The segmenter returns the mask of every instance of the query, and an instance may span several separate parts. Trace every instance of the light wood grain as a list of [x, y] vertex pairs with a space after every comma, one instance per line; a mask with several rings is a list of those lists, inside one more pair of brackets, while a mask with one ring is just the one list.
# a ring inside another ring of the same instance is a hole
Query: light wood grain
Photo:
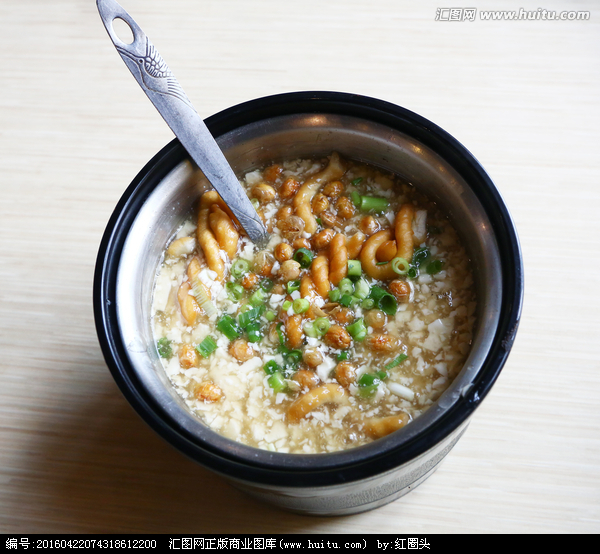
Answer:
[[[521, 328], [505, 370], [456, 447], [429, 481], [404, 498], [373, 512], [345, 518], [320, 519], [279, 513], [248, 498], [182, 456], [150, 431], [120, 395], [102, 359], [93, 324], [91, 289], [96, 252], [111, 211], [136, 172], [173, 137], [126, 69], [107, 37], [92, 1], [3, 0], [0, 5], [0, 46], [3, 80], [0, 96], [0, 532], [258, 532], [433, 534], [441, 532], [600, 532], [600, 277], [600, 108], [600, 13], [594, 1], [544, 1], [544, 9], [592, 10], [590, 21], [435, 22], [436, 3], [391, 0], [303, 2], [210, 0], [122, 0], [154, 42], [198, 109], [206, 116], [244, 100], [279, 92], [315, 89], [355, 92], [392, 101], [431, 119], [464, 143], [486, 167], [510, 207], [521, 237], [526, 273], [526, 297]], [[538, 9], [533, 1], [494, 2], [478, 1], [477, 9]]]

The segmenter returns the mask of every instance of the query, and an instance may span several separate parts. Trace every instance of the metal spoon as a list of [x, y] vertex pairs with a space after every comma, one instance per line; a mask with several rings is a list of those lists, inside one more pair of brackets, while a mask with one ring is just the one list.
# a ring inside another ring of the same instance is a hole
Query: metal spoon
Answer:
[[[146, 35], [126, 11], [115, 0], [97, 0], [97, 6], [104, 25], [115, 47], [138, 83], [206, 177], [232, 211], [252, 241], [259, 245], [264, 245], [268, 239], [267, 231], [219, 147], [200, 116], [194, 108], [179, 83]], [[114, 19], [122, 19], [131, 29], [134, 39], [130, 45], [120, 40], [114, 31], [113, 24]]]

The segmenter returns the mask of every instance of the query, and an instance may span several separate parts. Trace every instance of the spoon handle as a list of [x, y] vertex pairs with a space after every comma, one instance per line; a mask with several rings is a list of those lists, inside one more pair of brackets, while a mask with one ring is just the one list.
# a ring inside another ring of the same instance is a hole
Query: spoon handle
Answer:
[[[252, 241], [258, 245], [266, 243], [268, 236], [263, 224], [215, 140], [176, 79], [152, 43], [130, 15], [114, 0], [97, 0], [97, 6], [104, 25], [115, 47], [136, 80], [192, 158], [232, 211]], [[130, 45], [120, 40], [114, 31], [113, 22], [117, 18], [123, 20], [131, 29], [134, 39]]]

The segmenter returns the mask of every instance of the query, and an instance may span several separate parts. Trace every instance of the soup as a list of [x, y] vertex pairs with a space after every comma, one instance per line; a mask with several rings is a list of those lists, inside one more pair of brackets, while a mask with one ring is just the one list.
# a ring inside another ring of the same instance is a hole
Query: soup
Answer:
[[335, 152], [325, 159], [293, 159], [247, 173], [241, 181], [270, 232], [270, 243], [260, 251], [247, 238], [216, 191], [204, 192], [195, 210], [166, 247], [155, 284], [152, 313], [157, 349], [169, 379], [190, 410], [216, 431], [229, 438], [265, 450], [294, 453], [324, 453], [359, 446], [400, 429], [426, 410], [446, 389], [461, 370], [470, 348], [476, 306], [470, 262], [450, 221], [412, 184], [372, 166], [342, 158]]

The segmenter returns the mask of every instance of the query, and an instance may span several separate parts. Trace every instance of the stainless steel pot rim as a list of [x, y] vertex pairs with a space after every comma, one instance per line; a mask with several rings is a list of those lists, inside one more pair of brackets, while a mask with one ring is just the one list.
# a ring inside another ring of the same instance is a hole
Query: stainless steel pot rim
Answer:
[[238, 477], [241, 471], [246, 478], [272, 483], [282, 482], [288, 485], [330, 483], [332, 478], [337, 482], [349, 481], [380, 473], [422, 454], [468, 418], [489, 390], [504, 364], [519, 321], [523, 290], [521, 254], [514, 226], [498, 192], [485, 172], [469, 152], [452, 137], [430, 122], [407, 110], [380, 100], [342, 93], [322, 92], [306, 92], [279, 95], [253, 100], [220, 112], [205, 122], [216, 137], [259, 120], [299, 113], [333, 113], [349, 115], [375, 121], [409, 134], [441, 155], [464, 177], [484, 205], [494, 227], [504, 262], [502, 268], [503, 292], [502, 307], [496, 334], [483, 368], [468, 390], [464, 390], [460, 399], [423, 435], [414, 437], [399, 447], [397, 438], [391, 436], [370, 445], [336, 454], [304, 455], [289, 455], [266, 452], [235, 444], [224, 450], [217, 445], [222, 441], [200, 441], [175, 424], [144, 390], [129, 364], [119, 333], [115, 305], [115, 283], [120, 253], [136, 213], [163, 177], [187, 156], [176, 140], [165, 147], [144, 167], [122, 197], [108, 225], [99, 251], [94, 284], [94, 304], [97, 330], [104, 356], [119, 387], [140, 415], [160, 434], [183, 452], [216, 471]]

